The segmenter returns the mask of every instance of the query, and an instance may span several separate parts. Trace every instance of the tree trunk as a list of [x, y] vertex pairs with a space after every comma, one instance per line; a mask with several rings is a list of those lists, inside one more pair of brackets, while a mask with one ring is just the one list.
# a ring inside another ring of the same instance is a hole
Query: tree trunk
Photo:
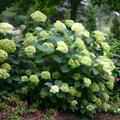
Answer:
[[77, 9], [79, 5], [82, 0], [70, 0], [71, 8], [71, 19], [73, 20], [77, 19], [76, 18]]

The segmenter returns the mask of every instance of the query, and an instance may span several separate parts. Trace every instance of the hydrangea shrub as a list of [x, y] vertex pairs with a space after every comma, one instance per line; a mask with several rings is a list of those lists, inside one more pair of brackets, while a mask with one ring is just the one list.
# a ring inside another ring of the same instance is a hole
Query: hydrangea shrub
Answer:
[[[65, 110], [80, 111], [80, 113], [89, 115], [93, 113], [97, 110], [107, 111], [111, 105], [108, 104], [109, 100], [109, 91], [113, 89], [114, 85], [114, 77], [112, 76], [112, 72], [115, 67], [112, 61], [109, 57], [110, 48], [103, 33], [99, 31], [94, 31], [93, 33], [89, 33], [84, 27], [81, 23], [75, 23], [71, 20], [66, 20], [64, 24], [58, 20], [53, 26], [52, 28], [48, 30], [37, 26], [33, 33], [26, 33], [26, 35], [22, 37], [17, 36], [12, 38], [16, 43], [17, 48], [15, 53], [9, 57], [12, 68], [14, 72], [11, 73], [10, 79], [16, 78], [21, 88], [21, 93], [24, 95], [31, 95], [33, 99], [39, 100], [42, 105], [46, 107], [53, 106]], [[47, 18], [44, 14], [38, 11], [30, 15], [34, 20], [43, 24]], [[7, 73], [11, 68], [8, 64], [4, 63], [1, 67], [0, 72], [0, 79], [6, 79]], [[8, 49], [2, 45], [0, 52], [3, 54], [0, 54], [0, 61], [1, 63], [7, 59], [7, 52], [13, 52], [12, 50]], [[11, 48], [14, 49], [15, 51], [15, 46]]]

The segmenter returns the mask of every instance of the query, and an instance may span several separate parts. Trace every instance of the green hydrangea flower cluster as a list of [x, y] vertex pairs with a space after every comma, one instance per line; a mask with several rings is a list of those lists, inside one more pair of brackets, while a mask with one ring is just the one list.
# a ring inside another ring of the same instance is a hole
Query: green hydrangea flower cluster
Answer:
[[8, 57], [8, 56], [7, 52], [1, 49], [0, 50], [0, 62], [4, 62]]
[[36, 85], [37, 86], [39, 82], [39, 78], [35, 75], [30, 75], [29, 79], [31, 82], [32, 83]]
[[80, 80], [80, 73], [76, 73], [73, 75], [73, 79], [76, 80]]
[[0, 49], [2, 49], [6, 51], [7, 53], [11, 53], [15, 52], [16, 48], [16, 45], [14, 41], [12, 40], [7, 39], [3, 39], [1, 40], [0, 41]]
[[1, 65], [1, 68], [7, 70], [7, 72], [10, 72], [11, 68], [11, 66], [7, 63], [5, 63]]
[[51, 86], [50, 92], [54, 94], [55, 94], [59, 92], [59, 87], [56, 85], [52, 85], [54, 86]]
[[77, 100], [72, 100], [71, 103], [72, 106], [76, 106], [78, 104]]
[[65, 30], [66, 28], [65, 24], [58, 20], [57, 20], [55, 24], [54, 25], [55, 30], [59, 32], [63, 32], [64, 28]]
[[84, 78], [84, 83], [86, 87], [89, 87], [91, 84], [91, 80], [88, 78]]
[[49, 33], [48, 33], [45, 31], [41, 31], [40, 34], [41, 40], [47, 40], [48, 39]]
[[58, 80], [61, 76], [61, 74], [60, 73], [56, 71], [57, 72], [53, 72], [52, 74], [52, 78]]
[[21, 93], [26, 94], [28, 93], [29, 87], [27, 86], [25, 86], [21, 88]]
[[57, 46], [56, 50], [62, 52], [63, 53], [67, 53], [68, 52], [68, 48], [66, 44], [64, 42], [60, 41], [58, 43], [57, 41], [58, 48]]
[[26, 82], [28, 79], [28, 77], [26, 76], [21, 76], [21, 80], [22, 82]]
[[4, 69], [0, 68], [0, 79], [6, 79], [10, 76], [9, 75], [6, 69]]
[[74, 21], [72, 20], [65, 20], [65, 24], [69, 27], [71, 27], [74, 23]]
[[33, 46], [29, 46], [24, 49], [26, 50], [24, 50], [27, 56], [33, 56], [36, 52], [36, 48]]
[[38, 40], [35, 36], [31, 35], [33, 36], [29, 36], [25, 41], [24, 39], [23, 45], [26, 47], [32, 44], [37, 43], [38, 43]]
[[47, 18], [46, 15], [45, 15], [39, 11], [37, 11], [31, 14], [32, 19], [36, 21], [37, 22], [45, 22]]
[[13, 28], [14, 28], [11, 24], [7, 23], [0, 23], [0, 33], [4, 34], [4, 35], [13, 33]]
[[41, 78], [45, 80], [49, 80], [51, 77], [51, 76], [50, 72], [46, 71], [42, 71], [41, 74]]
[[60, 89], [63, 91], [61, 92], [68, 93], [69, 91], [69, 87], [67, 83], [63, 83]]

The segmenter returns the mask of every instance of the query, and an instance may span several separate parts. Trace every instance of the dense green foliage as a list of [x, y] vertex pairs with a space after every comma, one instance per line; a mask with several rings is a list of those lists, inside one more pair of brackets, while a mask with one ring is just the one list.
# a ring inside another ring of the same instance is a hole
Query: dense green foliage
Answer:
[[85, 13], [85, 19], [84, 24], [87, 30], [92, 32], [93, 31], [97, 29], [96, 20], [96, 10], [92, 7], [94, 6], [89, 5], [91, 6], [87, 6], [84, 11]]
[[1, 13], [0, 17], [0, 21], [5, 22], [7, 22], [17, 27], [18, 27], [22, 24], [25, 24], [27, 21], [29, 17], [28, 15], [23, 15], [19, 12], [20, 11], [15, 8], [15, 7], [11, 7], [7, 9]]
[[116, 15], [113, 20], [112, 22], [113, 24], [111, 28], [111, 32], [113, 33], [115, 40], [116, 38], [119, 42], [120, 38], [120, 17]]
[[35, 10], [39, 10], [48, 15], [51, 15], [56, 14], [58, 6], [61, 2], [63, 0], [57, 1], [59, 0], [43, 0], [45, 1], [41, 0], [21, 0], [16, 3], [16, 7], [24, 14], [26, 13], [31, 9]]
[[102, 6], [100, 5], [106, 4], [110, 6], [111, 10], [116, 11], [118, 11], [119, 13], [120, 9], [120, 0], [91, 0], [93, 4], [93, 5], [97, 5]]

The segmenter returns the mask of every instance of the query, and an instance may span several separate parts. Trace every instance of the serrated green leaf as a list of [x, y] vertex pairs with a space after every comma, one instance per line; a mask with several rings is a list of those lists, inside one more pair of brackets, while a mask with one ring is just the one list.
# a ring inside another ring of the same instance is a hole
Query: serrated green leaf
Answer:
[[97, 68], [94, 67], [92, 68], [94, 75], [98, 75], [99, 74], [99, 70], [98, 72]]
[[52, 58], [53, 60], [59, 63], [63, 62], [62, 61], [62, 58], [57, 55], [53, 55]]
[[74, 84], [74, 85], [76, 88], [80, 87], [81, 83], [79, 81], [75, 81]]
[[43, 45], [37, 45], [37, 49], [38, 47], [39, 51], [46, 52], [50, 52], [54, 51], [54, 48], [48, 48], [47, 46]]
[[70, 71], [70, 67], [67, 65], [63, 65], [61, 68], [62, 72], [65, 73], [69, 72]]
[[49, 82], [45, 82], [47, 83], [43, 84], [49, 87], [53, 86], [51, 85], [53, 84]]
[[41, 57], [38, 57], [35, 59], [35, 63], [43, 63], [44, 61], [45, 60]]
[[61, 80], [57, 80], [53, 83], [56, 85], [60, 87], [61, 87], [63, 82]]
[[89, 44], [94, 42], [94, 39], [90, 37], [89, 36], [86, 40], [87, 43]]

